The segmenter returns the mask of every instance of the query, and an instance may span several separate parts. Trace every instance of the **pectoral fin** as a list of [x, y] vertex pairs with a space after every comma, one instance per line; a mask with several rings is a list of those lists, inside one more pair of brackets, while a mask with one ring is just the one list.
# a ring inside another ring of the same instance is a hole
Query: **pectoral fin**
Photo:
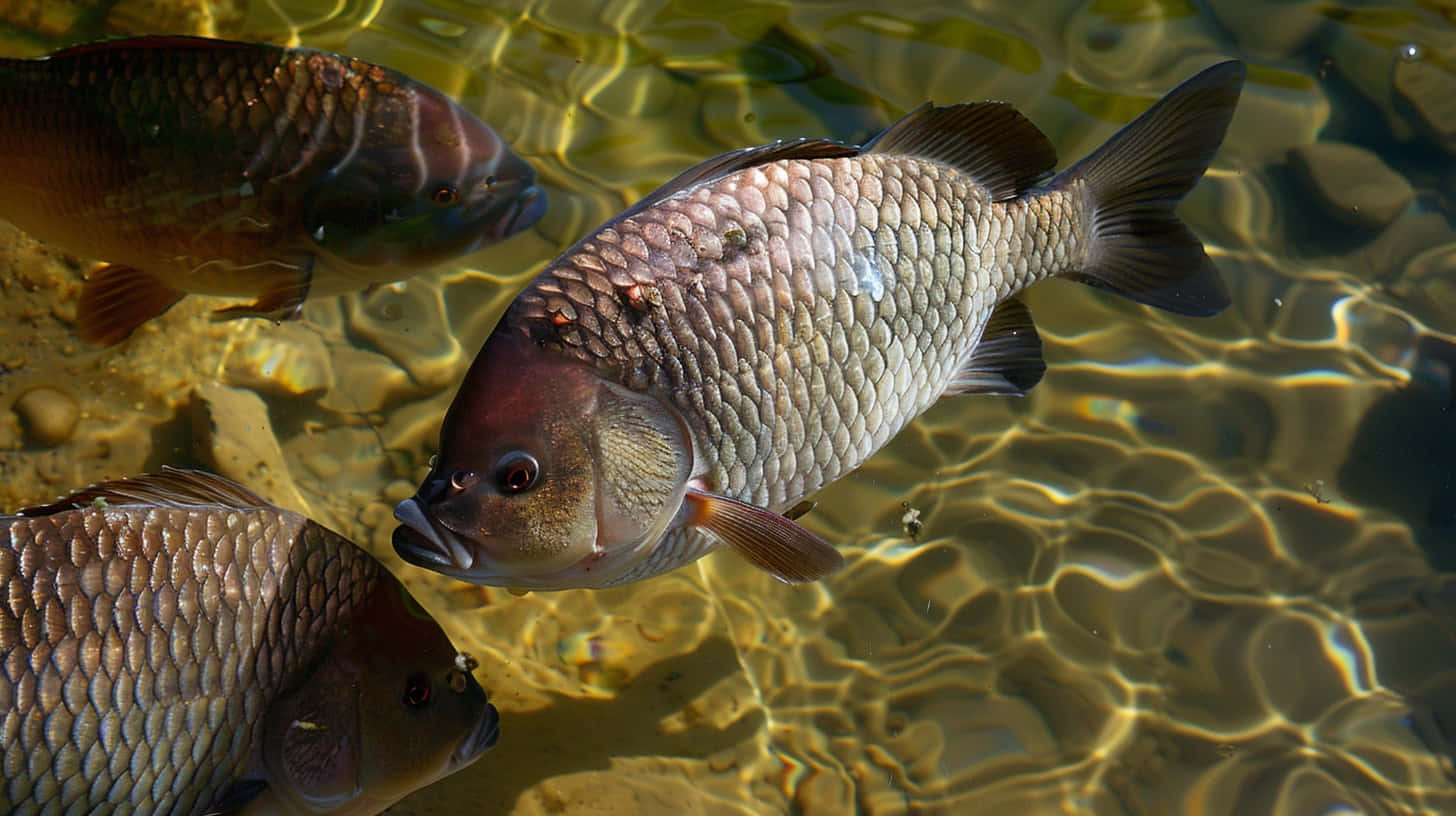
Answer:
[[843, 557], [835, 548], [794, 522], [774, 512], [729, 498], [690, 489], [684, 498], [690, 509], [689, 523], [707, 531], [740, 553], [751, 563], [787, 583], [799, 583], [815, 580], [843, 567]]
[[298, 317], [310, 290], [315, 256], [309, 255], [306, 260], [294, 269], [279, 272], [265, 278], [263, 287], [254, 303], [214, 310], [212, 318], [215, 322], [245, 317], [258, 317], [280, 322]]
[[1041, 380], [1046, 367], [1042, 354], [1041, 342], [1028, 309], [1015, 298], [1002, 302], [992, 313], [976, 347], [944, 391], [944, 395], [975, 394], [994, 394], [1022, 396]]
[[106, 265], [97, 270], [84, 282], [77, 311], [77, 333], [84, 342], [108, 346], [121, 342], [143, 323], [163, 313], [186, 293], [168, 286], [152, 275], [128, 266]]

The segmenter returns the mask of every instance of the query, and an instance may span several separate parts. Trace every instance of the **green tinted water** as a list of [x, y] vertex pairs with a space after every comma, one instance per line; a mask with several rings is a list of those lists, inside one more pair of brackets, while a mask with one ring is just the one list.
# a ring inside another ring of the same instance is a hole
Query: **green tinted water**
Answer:
[[[539, 227], [456, 267], [371, 293], [310, 302], [300, 323], [208, 325], [209, 300], [192, 297], [115, 351], [89, 352], [70, 339], [68, 321], [83, 271], [0, 225], [0, 252], [13, 258], [0, 337], [0, 403], [43, 383], [71, 396], [82, 416], [68, 442], [39, 445], [10, 413], [0, 427], [6, 508], [165, 463], [210, 465], [346, 532], [384, 558], [483, 665], [478, 673], [503, 713], [501, 742], [475, 766], [401, 802], [390, 813], [981, 813], [1435, 813], [1456, 810], [1456, 585], [1438, 570], [1456, 567], [1456, 345], [1456, 234], [1452, 228], [1456, 29], [1436, 9], [1303, 3], [1013, 3], [880, 3], [534, 2], [253, 2], [240, 11], [156, 12], [142, 4], [18, 24], [0, 41], [10, 54], [34, 54], [103, 32], [209, 27], [216, 34], [332, 48], [401, 69], [458, 97], [541, 169], [553, 207]], [[1058, 281], [1028, 294], [1051, 368], [1028, 399], [964, 398], [941, 402], [857, 473], [824, 491], [805, 523], [844, 549], [850, 566], [826, 582], [790, 589], [722, 553], [661, 579], [612, 591], [526, 595], [461, 585], [401, 564], [389, 548], [390, 510], [420, 479], [453, 388], [506, 302], [552, 255], [686, 166], [723, 150], [801, 135], [860, 140], [924, 101], [1012, 100], [1073, 162], [1187, 75], [1230, 55], [1251, 64], [1244, 101], [1214, 168], [1181, 209], [1225, 273], [1235, 304], [1217, 319], [1179, 319]], [[1289, 152], [1315, 141], [1352, 143], [1366, 152], [1352, 157]]]

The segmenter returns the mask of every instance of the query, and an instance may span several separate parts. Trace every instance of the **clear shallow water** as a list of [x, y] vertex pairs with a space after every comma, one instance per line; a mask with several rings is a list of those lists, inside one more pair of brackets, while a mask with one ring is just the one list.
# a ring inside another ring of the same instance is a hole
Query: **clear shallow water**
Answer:
[[[1033, 15], [1012, 3], [744, 3], [727, 15], [714, 3], [279, 2], [232, 13], [116, 16], [132, 32], [211, 24], [213, 33], [334, 48], [402, 69], [461, 98], [543, 171], [553, 208], [538, 228], [456, 267], [369, 294], [310, 302], [300, 323], [207, 324], [211, 301], [191, 297], [115, 351], [90, 352], [71, 339], [69, 322], [85, 264], [58, 257], [0, 223], [0, 256], [7, 257], [0, 404], [41, 383], [70, 394], [83, 414], [68, 441], [47, 447], [27, 437], [13, 412], [0, 416], [0, 507], [16, 507], [98, 479], [174, 464], [208, 464], [347, 533], [382, 557], [482, 664], [478, 674], [503, 712], [502, 740], [477, 765], [401, 802], [390, 813], [973, 813], [1432, 813], [1456, 811], [1456, 581], [1456, 468], [1452, 368], [1456, 363], [1456, 188], [1445, 116], [1456, 91], [1456, 28], [1427, 7], [1296, 3], [1064, 3]], [[724, 553], [652, 582], [609, 591], [524, 595], [461, 585], [401, 564], [389, 548], [390, 508], [418, 482], [456, 382], [506, 302], [550, 256], [684, 167], [727, 149], [806, 134], [859, 140], [925, 100], [1009, 99], [1052, 137], [1065, 167], [1186, 76], [1229, 55], [1250, 61], [1250, 83], [1218, 162], [1180, 211], [1207, 243], [1234, 293], [1234, 306], [1213, 320], [1177, 319], [1061, 281], [1028, 293], [1051, 368], [1028, 399], [966, 398], [942, 401], [854, 475], [822, 492], [806, 523], [845, 550], [849, 568], [816, 586], [785, 588]], [[1367, 183], [1360, 163], [1342, 158], [1312, 174], [1340, 200], [1327, 204], [1290, 149], [1317, 141], [1356, 144], [1391, 168]], [[0, 35], [7, 54], [34, 54], [97, 33], [97, 16], [83, 16]]]

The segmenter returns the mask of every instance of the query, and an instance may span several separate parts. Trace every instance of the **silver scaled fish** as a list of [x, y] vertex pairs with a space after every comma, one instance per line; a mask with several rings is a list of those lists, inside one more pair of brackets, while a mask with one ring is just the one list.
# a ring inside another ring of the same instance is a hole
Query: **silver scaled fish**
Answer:
[[512, 152], [494, 131], [448, 97], [398, 72], [348, 57], [308, 49], [190, 37], [147, 37], [77, 46], [37, 60], [0, 59], [0, 218], [67, 252], [110, 263], [87, 278], [78, 306], [77, 332], [87, 342], [114, 344], [188, 293], [256, 298], [252, 303], [219, 310], [218, 316], [291, 317], [309, 295], [336, 294], [407, 277], [532, 226], [547, 206], [532, 167]]
[[0, 643], [5, 674], [0, 686], [0, 812], [13, 816], [76, 814], [375, 814], [407, 794], [475, 761], [498, 738], [498, 714], [470, 673], [474, 661], [454, 649], [442, 629], [371, 555], [299, 514], [278, 509], [230, 481], [196, 471], [167, 470], [160, 474], [102, 483], [57, 503], [0, 517]]
[[1211, 316], [1230, 303], [1225, 287], [1201, 243], [1176, 216], [1173, 208], [1201, 177], [1221, 143], [1241, 92], [1246, 69], [1233, 60], [1214, 66], [1183, 83], [1087, 157], [1054, 177], [1055, 152], [1047, 137], [1010, 105], [996, 102], [920, 107], [860, 148], [824, 140], [797, 140], [730, 152], [690, 169], [577, 243], [552, 263], [515, 299], [476, 357], [443, 421], [438, 456], [415, 496], [397, 505], [394, 547], [406, 561], [475, 583], [537, 589], [608, 586], [657, 575], [726, 545], [786, 582], [813, 580], [841, 566], [839, 552], [780, 512], [856, 468], [943, 395], [1026, 393], [1044, 374], [1040, 340], [1018, 292], [1047, 277], [1071, 278], [1178, 314]]

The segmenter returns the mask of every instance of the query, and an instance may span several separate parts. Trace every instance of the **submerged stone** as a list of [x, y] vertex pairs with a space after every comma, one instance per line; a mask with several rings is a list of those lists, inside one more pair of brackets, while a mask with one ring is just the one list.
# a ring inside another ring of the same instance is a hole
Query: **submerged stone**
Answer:
[[1290, 161], [1312, 195], [1333, 218], [1347, 225], [1375, 230], [1388, 226], [1408, 207], [1413, 197], [1412, 186], [1402, 175], [1393, 170], [1375, 153], [1353, 145], [1333, 142], [1318, 142], [1299, 146], [1289, 150]]
[[21, 420], [29, 436], [42, 444], [49, 446], [59, 445], [70, 438], [80, 418], [80, 408], [75, 396], [52, 386], [38, 386], [23, 393], [14, 404], [14, 410]]

